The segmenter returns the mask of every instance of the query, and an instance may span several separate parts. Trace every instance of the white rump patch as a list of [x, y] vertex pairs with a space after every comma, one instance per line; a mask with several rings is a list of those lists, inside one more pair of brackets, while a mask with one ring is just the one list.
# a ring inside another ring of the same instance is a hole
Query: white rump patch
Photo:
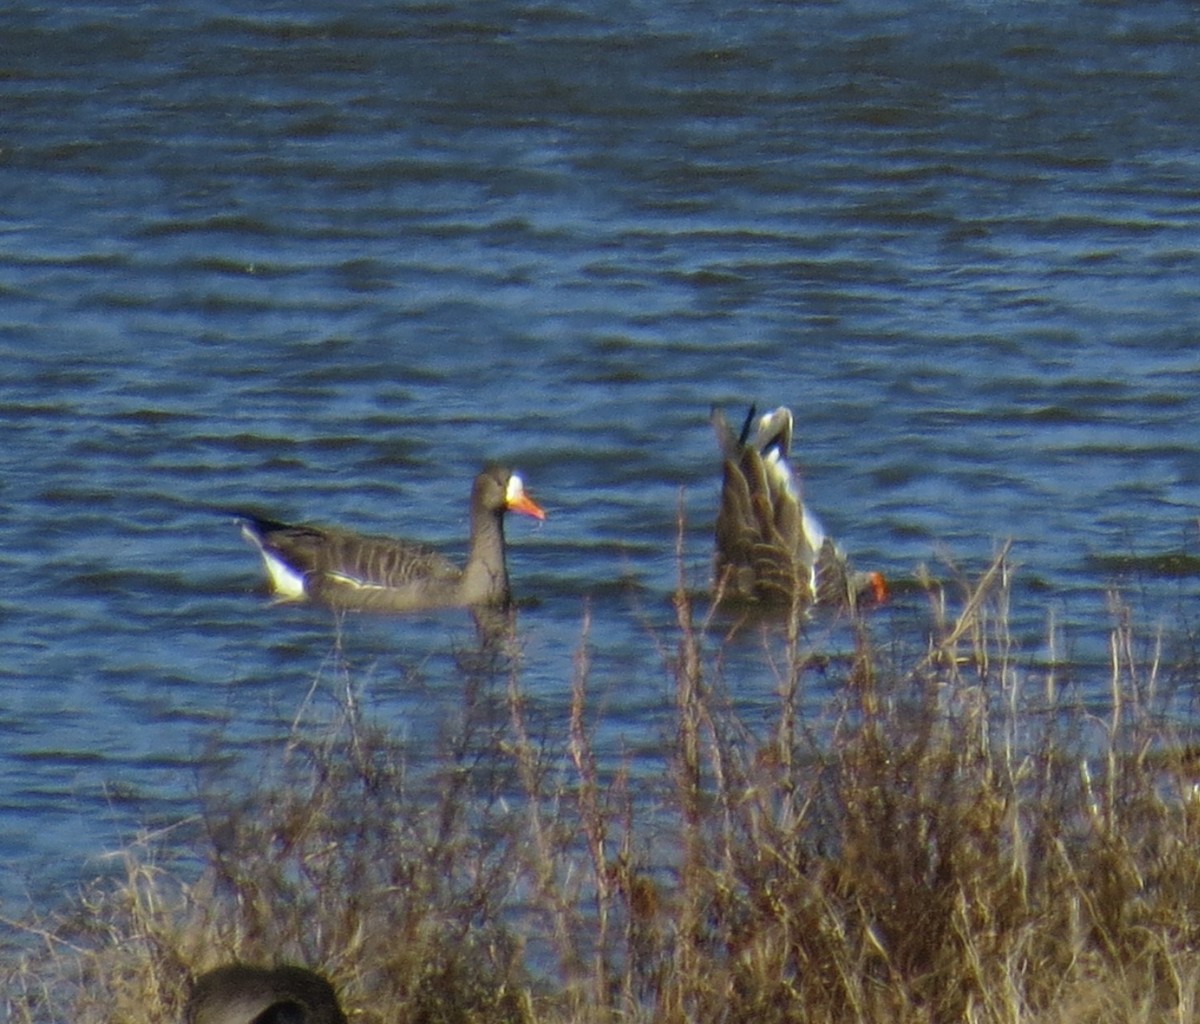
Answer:
[[243, 524], [242, 535], [257, 548], [262, 558], [272, 591], [280, 600], [295, 601], [304, 600], [307, 596], [305, 575], [282, 559], [278, 554], [267, 549], [259, 535], [247, 525]]
[[814, 552], [819, 552], [826, 540], [826, 534], [820, 522], [814, 514], [810, 512], [807, 506], [803, 506], [802, 513], [802, 528]]
[[773, 441], [769, 448], [762, 452], [765, 467], [778, 486], [795, 501], [800, 502], [800, 493], [789, 458], [793, 429], [793, 418], [791, 410], [785, 406], [781, 406], [761, 416], [758, 422], [754, 445], [761, 450], [768, 441]]
[[772, 447], [764, 458], [764, 465], [768, 473], [785, 494], [787, 494], [793, 501], [800, 502], [800, 496], [795, 481], [794, 472], [786, 457], [778, 447]]
[[261, 549], [263, 560], [274, 593], [283, 600], [303, 600], [306, 596], [306, 577], [278, 556], [265, 549]]

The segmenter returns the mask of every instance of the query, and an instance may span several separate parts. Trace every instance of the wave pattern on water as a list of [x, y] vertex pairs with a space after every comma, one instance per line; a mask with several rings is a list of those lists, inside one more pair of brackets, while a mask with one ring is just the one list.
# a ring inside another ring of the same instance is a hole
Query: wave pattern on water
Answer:
[[[677, 510], [686, 512], [686, 570], [704, 588], [718, 472], [708, 407], [792, 404], [811, 502], [853, 555], [899, 579], [898, 600], [875, 624], [896, 637], [922, 618], [923, 598], [903, 582], [941, 550], [978, 567], [1006, 536], [1017, 539], [1016, 635], [1037, 652], [1050, 615], [1075, 633], [1083, 680], [1102, 661], [1106, 586], [1124, 583], [1148, 619], [1190, 617], [1199, 501], [1197, 320], [1200, 33], [1190, 5], [1089, 3], [676, 5], [639, 3], [277, 4], [252, 16], [213, 0], [167, 11], [106, 4], [12, 5], [0, 13], [6, 134], [0, 150], [0, 297], [3, 301], [3, 560], [10, 583], [0, 602], [8, 674], [0, 771], [0, 854], [51, 891], [87, 856], [192, 806], [190, 763], [280, 740], [314, 685], [318, 707], [338, 688], [331, 652], [343, 651], [372, 711], [426, 738], [456, 702], [454, 654], [470, 631], [462, 617], [350, 621], [341, 637], [318, 611], [267, 606], [254, 556], [217, 508], [242, 505], [430, 540], [462, 553], [467, 482], [488, 457], [515, 463], [552, 515], [544, 527], [510, 526], [512, 578], [524, 597], [525, 681], [546, 723], [562, 719], [586, 605], [603, 739], [611, 752], [653, 748], [670, 702], [654, 634], [669, 626]], [[774, 685], [753, 643], [728, 660], [737, 698], [752, 716]]]

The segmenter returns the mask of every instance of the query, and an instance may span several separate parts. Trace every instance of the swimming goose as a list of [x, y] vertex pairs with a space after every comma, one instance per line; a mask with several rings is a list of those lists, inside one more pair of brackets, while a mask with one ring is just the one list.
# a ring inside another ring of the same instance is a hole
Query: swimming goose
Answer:
[[230, 964], [215, 969], [197, 978], [185, 1010], [185, 1024], [348, 1024], [333, 988], [323, 977], [309, 970], [293, 966], [267, 968], [238, 964]]
[[755, 419], [756, 409], [752, 405], [739, 435], [735, 435], [720, 410], [713, 409], [712, 420], [723, 455], [723, 480], [715, 532], [715, 574], [717, 586], [733, 597], [753, 601], [854, 606], [863, 598], [881, 602], [888, 594], [882, 574], [850, 571], [844, 552], [826, 533], [802, 500], [799, 484], [788, 460], [794, 420], [790, 409], [782, 406]]
[[470, 506], [470, 546], [465, 567], [459, 567], [429, 546], [390, 538], [358, 534], [339, 529], [280, 523], [248, 513], [239, 513], [243, 534], [260, 552], [274, 593], [279, 601], [317, 600], [337, 609], [359, 609], [399, 612], [452, 607], [507, 606], [511, 599], [506, 563], [503, 517], [510, 510], [543, 520], [546, 513], [526, 494], [521, 477], [507, 468], [488, 468], [475, 477]]

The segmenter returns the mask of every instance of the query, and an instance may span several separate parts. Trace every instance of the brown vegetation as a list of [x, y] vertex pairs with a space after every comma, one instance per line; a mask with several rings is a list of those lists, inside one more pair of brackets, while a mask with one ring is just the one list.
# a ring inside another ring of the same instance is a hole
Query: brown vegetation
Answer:
[[1099, 717], [1060, 699], [1053, 664], [1044, 665], [1034, 687], [1007, 631], [1010, 569], [1006, 550], [974, 585], [927, 581], [929, 636], [905, 665], [875, 649], [869, 620], [850, 622], [853, 649], [841, 665], [840, 696], [819, 724], [802, 720], [800, 698], [817, 652], [798, 613], [788, 626], [775, 719], [767, 729], [748, 729], [723, 696], [719, 639], [679, 586], [675, 635], [663, 639], [675, 693], [674, 740], [664, 748], [659, 786], [639, 786], [620, 765], [600, 764], [592, 745], [587, 630], [579, 647], [567, 734], [544, 740], [532, 729], [517, 660], [463, 663], [465, 710], [434, 771], [409, 765], [402, 742], [360, 716], [347, 688], [340, 715], [319, 737], [297, 728], [276, 782], [251, 796], [210, 795], [195, 847], [202, 869], [157, 862], [156, 843], [129, 850], [123, 882], [97, 886], [70, 915], [19, 924], [0, 980], [11, 1021], [156, 1022], [177, 1020], [191, 977], [226, 960], [305, 964], [329, 976], [353, 1022], [784, 1022], [1124, 1023], [1195, 1020], [1200, 991], [1200, 800], [1192, 789], [1189, 750], [1153, 712], [1162, 669], [1155, 646], [1139, 655], [1129, 615], [1115, 604], [1109, 709]]

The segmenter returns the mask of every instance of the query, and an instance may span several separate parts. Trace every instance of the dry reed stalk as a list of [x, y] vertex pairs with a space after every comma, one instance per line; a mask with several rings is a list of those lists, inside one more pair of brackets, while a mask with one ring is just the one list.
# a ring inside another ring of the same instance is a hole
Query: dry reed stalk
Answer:
[[[331, 970], [358, 1024], [401, 1018], [494, 1024], [625, 1024], [693, 1021], [899, 1024], [1145, 1024], [1191, 1020], [1200, 995], [1200, 806], [1186, 778], [1188, 758], [1155, 759], [1156, 747], [1179, 739], [1155, 714], [1165, 670], [1162, 635], [1143, 653], [1131, 613], [1114, 607], [1108, 708], [1089, 714], [1049, 700], [1065, 687], [1057, 676], [1030, 717], [1012, 635], [1009, 548], [973, 583], [927, 586], [934, 639], [912, 666], [888, 664], [874, 647], [869, 618], [854, 619], [854, 657], [829, 669], [837, 697], [821, 727], [800, 726], [803, 685], [821, 649], [794, 612], [780, 624], [785, 652], [771, 721], [747, 724], [721, 692], [722, 650], [709, 648], [712, 619], [698, 617], [685, 581], [681, 520], [671, 653], [675, 733], [662, 761], [668, 807], [640, 795], [602, 765], [593, 743], [597, 712], [589, 704], [591, 611], [584, 616], [565, 733], [559, 742], [535, 742], [517, 667], [503, 677], [502, 734], [486, 722], [491, 662], [463, 668], [464, 718], [425, 787], [410, 776], [402, 744], [364, 721], [348, 680], [334, 723], [323, 737], [296, 727], [275, 786], [244, 806], [216, 799], [208, 809], [209, 872], [200, 883], [182, 887], [143, 850], [131, 851], [122, 881], [86, 896], [72, 925], [39, 921], [41, 954], [2, 968], [0, 983], [14, 1024], [119, 1019], [131, 1024], [175, 1018], [187, 974], [226, 955], [261, 958], [273, 950]], [[556, 960], [549, 980], [531, 984], [509, 901], [526, 899], [519, 925], [547, 933]], [[516, 774], [516, 793], [487, 783], [493, 775]], [[574, 786], [555, 781], [552, 764], [570, 765]]]

